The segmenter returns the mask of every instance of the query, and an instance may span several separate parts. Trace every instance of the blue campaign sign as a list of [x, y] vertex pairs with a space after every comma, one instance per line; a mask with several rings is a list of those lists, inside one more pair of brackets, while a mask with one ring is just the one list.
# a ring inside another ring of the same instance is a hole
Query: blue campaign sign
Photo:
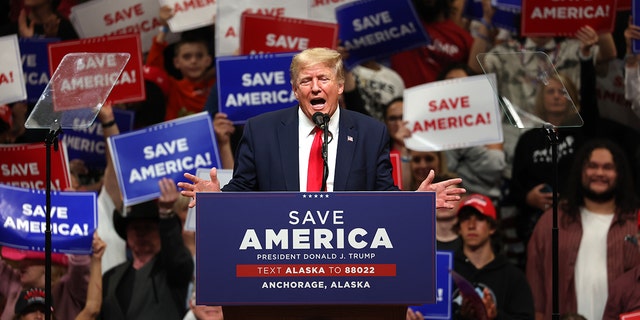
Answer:
[[[633, 1], [632, 2], [632, 21], [634, 25], [640, 25], [640, 5], [639, 1], [635, 0]], [[640, 53], [640, 40], [632, 39], [632, 51], [635, 55], [636, 54]]]
[[158, 181], [163, 178], [172, 178], [175, 182], [182, 181], [188, 181], [182, 176], [186, 171], [195, 175], [198, 168], [220, 167], [220, 159], [212, 125], [212, 120], [206, 111], [196, 114], [184, 117], [120, 135], [109, 137], [108, 141], [118, 180], [119, 185], [123, 194], [123, 202], [127, 206], [154, 199], [160, 196]]
[[[520, 23], [519, 10], [514, 7], [501, 6], [495, 8], [495, 12], [492, 21], [493, 25], [496, 27], [502, 28], [510, 32], [515, 33], [519, 32], [518, 28]], [[467, 0], [464, 10], [464, 15], [470, 19], [479, 20], [483, 18], [482, 4], [481, 0]]]
[[492, 5], [495, 7], [505, 11], [509, 11], [517, 13], [521, 12], [522, 4], [522, 0], [492, 0]]
[[61, 41], [57, 38], [19, 38], [19, 44], [21, 57], [27, 92], [27, 99], [29, 103], [33, 103], [37, 102], [50, 80], [49, 67], [48, 51], [47, 47], [49, 43]]
[[452, 278], [450, 270], [453, 270], [453, 253], [449, 251], [437, 251], [436, 260], [436, 281], [437, 287], [435, 304], [426, 304], [419, 306], [410, 306], [415, 311], [420, 311], [425, 319], [451, 319], [451, 312]]
[[278, 305], [301, 304], [422, 304], [435, 302], [435, 193], [431, 192], [336, 192], [310, 193], [288, 192], [217, 192], [197, 194], [196, 219], [197, 262], [196, 287], [197, 304], [218, 305], [250, 305], [267, 304]]
[[252, 117], [267, 112], [294, 106], [297, 102], [291, 86], [289, 70], [292, 58], [295, 53], [279, 53], [273, 54], [216, 57], [216, 68], [218, 92], [219, 111], [226, 113], [229, 119], [236, 124], [242, 124]]
[[[45, 251], [46, 211], [46, 192], [41, 190], [23, 189], [0, 184], [0, 221], [2, 225], [2, 232], [0, 232], [0, 245], [4, 245], [28, 250]], [[92, 192], [60, 192], [52, 191], [51, 195], [50, 228], [52, 235], [52, 252], [75, 254], [91, 254], [93, 234], [97, 227], [97, 205], [96, 194]]]
[[336, 8], [336, 19], [339, 25], [339, 38], [349, 54], [344, 66], [349, 69], [362, 62], [387, 56], [397, 52], [428, 44], [431, 42], [411, 3], [411, 0], [394, 1], [382, 0], [361, 0], [342, 5]]
[[[69, 129], [64, 131], [61, 136], [63, 143], [67, 146], [68, 160], [81, 159], [89, 170], [98, 170], [102, 171], [106, 166], [106, 143], [101, 126], [99, 121], [95, 121], [91, 126], [81, 129]], [[120, 132], [123, 133], [131, 131], [133, 127], [134, 112], [115, 108], [113, 110], [116, 123]]]

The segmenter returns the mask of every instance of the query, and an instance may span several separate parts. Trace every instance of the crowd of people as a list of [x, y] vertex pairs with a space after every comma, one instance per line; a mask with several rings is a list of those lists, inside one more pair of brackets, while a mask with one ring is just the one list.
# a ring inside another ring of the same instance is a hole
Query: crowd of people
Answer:
[[[92, 256], [53, 254], [52, 286], [53, 314], [56, 319], [223, 319], [224, 307], [195, 305], [195, 234], [182, 228], [197, 191], [435, 191], [437, 250], [454, 252], [453, 270], [473, 284], [481, 295], [485, 314], [481, 317], [456, 293], [452, 298], [454, 319], [548, 319], [557, 310], [568, 319], [617, 319], [622, 314], [640, 310], [639, 278], [640, 262], [640, 138], [640, 115], [640, 56], [632, 51], [632, 40], [640, 40], [640, 27], [633, 24], [628, 11], [618, 11], [615, 31], [599, 33], [587, 25], [580, 27], [573, 37], [526, 37], [494, 27], [491, 0], [482, 0], [483, 16], [476, 20], [463, 16], [464, 0], [411, 0], [430, 40], [437, 44], [402, 51], [383, 59], [364, 62], [350, 70], [345, 70], [341, 61], [348, 53], [342, 48], [311, 48], [295, 55], [291, 65], [291, 84], [299, 105], [255, 117], [237, 126], [218, 107], [215, 68], [213, 46], [214, 30], [211, 26], [183, 32], [175, 44], [165, 42], [166, 28], [159, 29], [149, 52], [144, 54], [145, 101], [118, 105], [104, 104], [98, 115], [105, 139], [120, 133], [112, 112], [115, 107], [134, 111], [136, 129], [207, 110], [211, 116], [222, 167], [212, 169], [209, 181], [186, 173], [187, 182], [159, 181], [160, 198], [125, 208], [112, 160], [106, 151], [106, 167], [98, 173], [84, 169], [82, 159], [72, 159], [73, 189], [98, 192], [98, 228], [92, 241]], [[487, 71], [496, 74], [497, 90], [522, 112], [534, 116], [552, 127], [520, 129], [503, 119], [504, 142], [442, 151], [409, 150], [403, 141], [412, 135], [403, 118], [403, 90], [430, 82], [474, 76]], [[0, 320], [41, 318], [44, 314], [44, 254], [2, 246], [0, 274]], [[68, 18], [69, 8], [83, 0], [3, 0], [0, 5], [7, 14], [0, 18], [0, 35], [17, 34], [20, 38], [51, 37], [66, 40], [79, 38]], [[25, 130], [24, 123], [34, 105], [22, 101], [0, 107], [0, 144], [43, 142], [42, 130]], [[328, 114], [332, 139], [328, 146], [328, 173], [317, 173], [308, 160], [317, 140], [313, 115], [317, 112]], [[558, 214], [560, 309], [552, 311], [552, 219], [555, 208]], [[631, 120], [610, 117], [606, 89], [624, 95]], [[539, 82], [527, 77], [527, 70], [539, 70], [546, 62], [540, 57], [549, 59], [557, 71]], [[216, 169], [235, 169], [230, 183], [220, 186]], [[165, 5], [157, 15], [164, 24], [174, 13]], [[407, 309], [407, 320], [422, 319], [422, 313]], [[544, 53], [508, 58], [523, 51]], [[324, 180], [324, 189], [315, 187], [316, 176]], [[551, 155], [554, 144], [558, 147], [557, 163]], [[392, 164], [390, 154], [401, 160]]]

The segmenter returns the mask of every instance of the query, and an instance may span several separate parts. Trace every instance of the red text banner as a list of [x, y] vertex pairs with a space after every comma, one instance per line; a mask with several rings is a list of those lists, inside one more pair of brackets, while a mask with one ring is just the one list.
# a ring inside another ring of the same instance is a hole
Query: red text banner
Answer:
[[498, 102], [489, 78], [494, 78], [495, 74], [489, 74], [429, 83], [413, 87], [404, 91], [404, 104], [403, 117], [412, 133], [410, 138], [405, 139], [405, 146], [411, 150], [426, 151], [439, 151], [502, 142], [502, 133], [501, 116]]
[[587, 24], [599, 32], [613, 32], [616, 12], [616, 0], [522, 0], [522, 23], [521, 27], [523, 36], [574, 36], [577, 30]]
[[396, 264], [267, 264], [263, 265], [236, 265], [236, 277], [336, 277], [351, 277], [356, 276], [379, 277], [392, 277], [396, 276]]
[[[142, 49], [145, 53], [150, 49], [153, 39], [158, 32], [158, 28], [163, 25], [158, 16], [160, 5], [158, 0], [94, 0], [82, 3], [72, 7], [71, 12], [70, 19], [81, 38], [90, 38], [102, 36], [109, 36], [129, 34], [140, 34]], [[167, 38], [167, 42], [173, 42], [178, 37], [171, 34]]]
[[[0, 183], [20, 188], [29, 189], [42, 190], [46, 189], [46, 146], [42, 143], [36, 143], [32, 144], [4, 145], [0, 144]], [[57, 152], [52, 151], [51, 162], [51, 190], [64, 191], [71, 187], [66, 148], [63, 143]]]
[[301, 51], [313, 47], [319, 47], [336, 48], [338, 35], [338, 25], [334, 23], [328, 23], [302, 19], [288, 18], [244, 13], [241, 19], [241, 38], [240, 55], [271, 53]]
[[160, 0], [161, 5], [172, 7], [173, 17], [167, 21], [172, 32], [180, 32], [210, 25], [214, 23], [216, 8], [216, 0]]

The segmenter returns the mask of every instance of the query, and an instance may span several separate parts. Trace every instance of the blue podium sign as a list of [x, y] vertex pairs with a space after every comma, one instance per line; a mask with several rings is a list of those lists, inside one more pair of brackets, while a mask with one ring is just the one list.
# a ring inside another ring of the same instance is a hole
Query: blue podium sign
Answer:
[[260, 305], [415, 304], [436, 303], [435, 255], [435, 192], [399, 192], [340, 192], [318, 193], [278, 192], [218, 192], [197, 194], [196, 236], [197, 250], [196, 298], [198, 304], [217, 305]]

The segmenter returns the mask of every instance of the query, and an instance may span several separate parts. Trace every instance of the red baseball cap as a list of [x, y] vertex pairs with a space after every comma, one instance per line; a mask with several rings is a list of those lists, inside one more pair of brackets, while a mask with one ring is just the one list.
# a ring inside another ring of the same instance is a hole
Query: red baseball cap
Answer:
[[[28, 260], [38, 260], [44, 263], [45, 259], [45, 253], [40, 251], [25, 250], [19, 249], [3, 246], [1, 252], [2, 257], [8, 260], [17, 261]], [[57, 253], [51, 253], [51, 259], [52, 263], [65, 266], [68, 266], [68, 258], [65, 254]]]
[[461, 205], [459, 211], [463, 208], [468, 206], [474, 208], [482, 214], [495, 220], [497, 220], [497, 215], [495, 207], [492, 202], [490, 198], [484, 195], [475, 193], [477, 194], [472, 194], [467, 197]]

